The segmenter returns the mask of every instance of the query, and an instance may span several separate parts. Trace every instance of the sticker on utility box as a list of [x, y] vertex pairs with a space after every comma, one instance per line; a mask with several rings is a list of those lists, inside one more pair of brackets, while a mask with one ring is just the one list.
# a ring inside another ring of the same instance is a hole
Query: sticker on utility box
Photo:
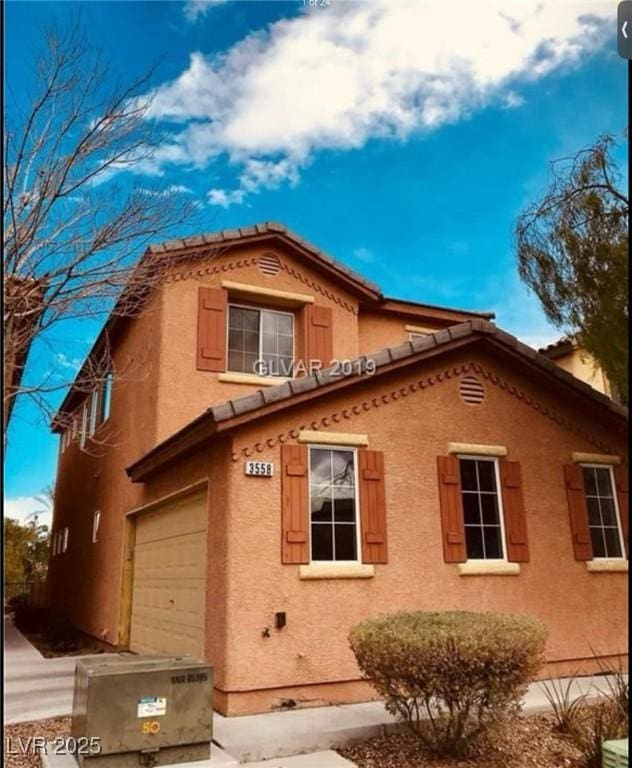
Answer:
[[166, 714], [167, 699], [164, 697], [143, 697], [138, 700], [137, 713], [137, 717], [140, 718], [162, 716]]

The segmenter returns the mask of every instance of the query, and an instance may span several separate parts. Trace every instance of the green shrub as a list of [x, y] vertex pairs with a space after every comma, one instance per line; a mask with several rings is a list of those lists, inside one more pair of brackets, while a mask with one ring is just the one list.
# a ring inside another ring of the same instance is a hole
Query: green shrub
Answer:
[[543, 624], [531, 617], [505, 614], [462, 612], [403, 612], [362, 622], [351, 630], [349, 640], [361, 670], [384, 700], [388, 711], [401, 718], [431, 751], [445, 755], [461, 755], [481, 742], [501, 720], [518, 709], [521, 697], [543, 663], [543, 654], [547, 631]]

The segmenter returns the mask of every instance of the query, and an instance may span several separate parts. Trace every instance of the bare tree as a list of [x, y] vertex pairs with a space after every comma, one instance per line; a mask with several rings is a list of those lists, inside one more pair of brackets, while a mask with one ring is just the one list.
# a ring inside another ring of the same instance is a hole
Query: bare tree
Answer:
[[[58, 373], [26, 383], [24, 373], [32, 347], [53, 325], [63, 320], [98, 316], [111, 310], [127, 316], [138, 311], [147, 295], [169, 267], [165, 259], [146, 252], [140, 263], [138, 257], [149, 241], [191, 218], [196, 209], [191, 197], [176, 187], [159, 186], [145, 187], [121, 177], [121, 170], [140, 169], [153, 161], [163, 140], [158, 124], [149, 117], [151, 98], [146, 96], [153, 69], [127, 84], [116, 78], [87, 39], [78, 19], [65, 31], [47, 30], [43, 52], [36, 61], [36, 89], [25, 110], [20, 97], [6, 114], [3, 222], [5, 380], [3, 418], [5, 431], [16, 399], [28, 395], [44, 408], [49, 392], [69, 385]], [[81, 384], [88, 392], [108, 368], [107, 349], [81, 373]]]

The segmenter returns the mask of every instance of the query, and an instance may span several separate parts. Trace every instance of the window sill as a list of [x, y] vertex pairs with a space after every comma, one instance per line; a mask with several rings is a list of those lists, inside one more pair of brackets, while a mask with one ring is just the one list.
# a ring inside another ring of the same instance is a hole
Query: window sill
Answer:
[[357, 563], [343, 564], [312, 564], [299, 566], [299, 579], [304, 580], [331, 579], [363, 579], [375, 577], [375, 569], [374, 565]]
[[586, 563], [586, 567], [588, 571], [597, 573], [602, 572], [628, 572], [628, 561], [621, 559], [599, 559], [588, 561]]
[[263, 376], [252, 374], [234, 372], [218, 373], [218, 381], [226, 383], [245, 384], [261, 386], [275, 386], [285, 383], [291, 379], [283, 377], [277, 377]]
[[493, 575], [502, 576], [519, 575], [521, 571], [520, 564], [512, 562], [476, 561], [467, 561], [458, 565], [459, 575], [464, 576]]

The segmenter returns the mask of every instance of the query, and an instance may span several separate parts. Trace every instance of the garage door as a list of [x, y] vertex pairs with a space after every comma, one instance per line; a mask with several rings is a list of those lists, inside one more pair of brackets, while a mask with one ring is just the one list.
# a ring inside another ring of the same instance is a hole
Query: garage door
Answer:
[[183, 497], [137, 516], [134, 556], [130, 642], [130, 650], [141, 653], [189, 654], [199, 657], [203, 657], [206, 580], [206, 491]]

